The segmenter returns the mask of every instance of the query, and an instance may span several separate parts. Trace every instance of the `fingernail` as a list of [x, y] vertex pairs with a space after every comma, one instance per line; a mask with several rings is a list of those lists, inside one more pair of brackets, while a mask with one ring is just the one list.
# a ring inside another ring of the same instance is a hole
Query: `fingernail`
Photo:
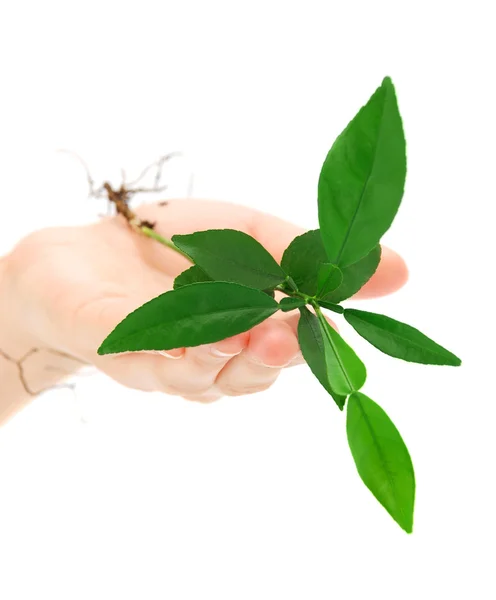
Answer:
[[226, 353], [221, 351], [216, 348], [212, 347], [211, 349], [210, 347], [210, 353], [215, 356], [225, 358], [229, 357], [233, 357], [241, 353], [241, 350], [238, 351], [233, 353]]
[[265, 363], [258, 357], [254, 355], [250, 354], [248, 358], [254, 363], [260, 366], [262, 366], [268, 368], [277, 369], [281, 369], [289, 365], [293, 360], [294, 359], [292, 359], [281, 365], [270, 365]]
[[180, 359], [184, 355], [184, 351], [182, 350], [172, 350], [171, 353], [164, 351], [151, 350], [148, 350], [144, 351], [140, 351], [142, 352], [155, 355], [159, 355], [172, 359]]
[[184, 351], [179, 351], [179, 353], [174, 354], [164, 351], [158, 351], [158, 355], [159, 354], [167, 358], [174, 359], [179, 359], [183, 357], [184, 355]]
[[293, 358], [290, 362], [289, 365], [291, 365], [300, 364], [305, 362], [304, 359], [303, 355], [301, 351], [299, 351]]

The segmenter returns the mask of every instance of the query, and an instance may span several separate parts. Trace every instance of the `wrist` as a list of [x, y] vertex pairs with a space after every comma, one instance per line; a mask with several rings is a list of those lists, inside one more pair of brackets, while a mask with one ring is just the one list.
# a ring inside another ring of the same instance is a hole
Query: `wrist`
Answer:
[[30, 303], [29, 299], [23, 298], [24, 294], [20, 293], [16, 284], [19, 279], [19, 268], [10, 256], [0, 257], [0, 424], [17, 412], [38, 394], [52, 387], [79, 370], [84, 365], [81, 361], [45, 344], [43, 340], [33, 332], [37, 329], [35, 311], [29, 309]]
[[10, 255], [0, 257], [0, 350], [9, 355], [18, 359], [33, 348], [43, 346], [42, 341], [37, 338], [33, 333], [28, 330], [27, 326], [29, 322], [29, 315], [22, 315], [22, 303], [17, 296], [15, 288], [13, 284], [12, 269], [10, 261]]

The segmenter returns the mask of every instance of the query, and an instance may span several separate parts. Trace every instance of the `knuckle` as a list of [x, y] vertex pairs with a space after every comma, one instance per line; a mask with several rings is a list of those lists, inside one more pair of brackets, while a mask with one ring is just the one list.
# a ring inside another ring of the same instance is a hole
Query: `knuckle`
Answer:
[[76, 301], [74, 294], [68, 294], [66, 288], [62, 288], [61, 292], [54, 297], [54, 306], [57, 308], [64, 305], [69, 305], [69, 309], [71, 325], [74, 326], [81, 322], [86, 323], [92, 323], [103, 328], [110, 330], [114, 327], [126, 316], [124, 312], [130, 312], [130, 308], [123, 312], [122, 306], [127, 299], [127, 295], [116, 286], [110, 284], [99, 286], [96, 292]]
[[[111, 326], [110, 322], [115, 306], [115, 298], [106, 298], [100, 294], [88, 297], [71, 308], [68, 312], [69, 325], [76, 329], [80, 323], [87, 324], [91, 322], [107, 328]], [[55, 299], [54, 306], [58, 309], [67, 300], [62, 293], [60, 296]]]
[[221, 357], [217, 357], [211, 354], [206, 350], [201, 351], [192, 353], [191, 356], [191, 361], [194, 366], [202, 369], [209, 368], [214, 368], [217, 366], [222, 366], [229, 359]]

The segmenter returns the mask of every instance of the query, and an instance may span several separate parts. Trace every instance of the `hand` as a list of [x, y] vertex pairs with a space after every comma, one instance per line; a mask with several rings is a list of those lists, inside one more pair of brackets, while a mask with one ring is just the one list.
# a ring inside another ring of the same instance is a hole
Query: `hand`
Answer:
[[[97, 356], [97, 350], [103, 340], [126, 315], [149, 300], [172, 288], [174, 277], [190, 265], [185, 258], [155, 241], [131, 230], [120, 214], [86, 226], [49, 228], [32, 233], [21, 241], [10, 254], [5, 279], [17, 313], [11, 317], [27, 325], [26, 338], [32, 343], [67, 353], [93, 365], [123, 385], [145, 391], [156, 390], [208, 403], [225, 395], [242, 395], [267, 389], [275, 380], [283, 367], [304, 363], [296, 337], [298, 312], [278, 313], [247, 332], [213, 344], [171, 350], [166, 353], [144, 352]], [[156, 231], [170, 239], [174, 235], [215, 228], [234, 228], [250, 234], [271, 252], [278, 262], [290, 241], [305, 230], [274, 216], [230, 203], [203, 200], [182, 199], [155, 204], [145, 204], [135, 210], [139, 217], [156, 223]], [[372, 297], [391, 293], [403, 285], [407, 278], [407, 270], [402, 258], [384, 247], [378, 271], [359, 293], [359, 297]]]

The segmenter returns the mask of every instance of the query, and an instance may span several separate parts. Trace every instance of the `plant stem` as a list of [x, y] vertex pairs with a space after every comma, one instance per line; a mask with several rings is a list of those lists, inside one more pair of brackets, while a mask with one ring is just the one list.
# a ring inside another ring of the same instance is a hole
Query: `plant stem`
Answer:
[[276, 290], [281, 291], [291, 297], [301, 298], [307, 303], [312, 303], [314, 297], [310, 296], [299, 291], [288, 287], [285, 283], [284, 283], [275, 287]]
[[[275, 289], [281, 291], [291, 297], [300, 298], [304, 300], [306, 304], [311, 304], [314, 308], [318, 316], [324, 318], [323, 314], [321, 312], [315, 296], [310, 296], [299, 291], [295, 283], [291, 277], [287, 276], [285, 281], [281, 284], [275, 287]], [[177, 247], [175, 245], [172, 241], [162, 236], [152, 229], [144, 225], [133, 225], [137, 230], [148, 237], [154, 239], [163, 245], [173, 250], [186, 258], [194, 265], [194, 262], [187, 254]], [[337, 313], [343, 313], [343, 308], [332, 303], [328, 303], [324, 307]]]
[[289, 275], [286, 276], [285, 285], [286, 285], [294, 292], [299, 292], [298, 288], [292, 277]]
[[139, 231], [148, 237], [154, 239], [165, 246], [175, 251], [183, 256], [187, 259], [192, 263], [193, 263], [192, 259], [184, 252], [177, 247], [175, 245], [172, 241], [162, 236], [153, 230], [148, 227], [144, 226], [138, 226]]

